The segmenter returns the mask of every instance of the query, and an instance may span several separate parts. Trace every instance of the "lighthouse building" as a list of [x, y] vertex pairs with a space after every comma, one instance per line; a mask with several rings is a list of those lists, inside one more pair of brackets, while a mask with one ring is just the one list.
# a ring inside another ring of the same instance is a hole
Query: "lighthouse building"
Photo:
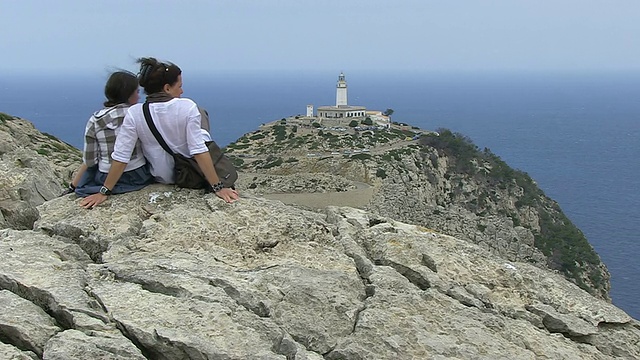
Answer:
[[317, 108], [317, 116], [320, 118], [364, 118], [366, 115], [366, 108], [362, 106], [349, 106], [347, 100], [347, 85], [344, 74], [341, 72], [338, 78], [336, 89], [336, 106], [321, 106]]

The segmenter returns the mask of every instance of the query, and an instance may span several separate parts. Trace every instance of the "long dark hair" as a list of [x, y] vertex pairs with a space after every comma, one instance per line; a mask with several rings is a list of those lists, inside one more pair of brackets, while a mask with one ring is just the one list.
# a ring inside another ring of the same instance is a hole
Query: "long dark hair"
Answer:
[[104, 93], [107, 100], [103, 104], [105, 107], [109, 107], [124, 103], [127, 103], [132, 94], [138, 89], [138, 81], [134, 73], [126, 71], [118, 71], [111, 74], [108, 79], [105, 86]]
[[140, 71], [138, 75], [139, 84], [144, 88], [144, 92], [148, 95], [153, 93], [160, 92], [163, 90], [165, 84], [174, 85], [178, 80], [178, 78], [181, 74], [181, 70], [176, 64], [160, 62], [157, 59], [150, 57], [148, 58], [141, 58], [136, 61], [140, 64]]

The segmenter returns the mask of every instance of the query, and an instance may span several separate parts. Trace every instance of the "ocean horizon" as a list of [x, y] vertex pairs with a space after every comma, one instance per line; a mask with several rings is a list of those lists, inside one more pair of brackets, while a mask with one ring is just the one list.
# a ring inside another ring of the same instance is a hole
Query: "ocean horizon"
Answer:
[[[473, 73], [455, 74], [425, 73], [421, 74], [360, 72], [344, 70], [348, 86], [349, 105], [361, 105], [373, 110], [394, 109], [392, 120], [431, 130], [446, 128], [470, 137], [479, 148], [488, 148], [513, 168], [527, 172], [547, 195], [559, 203], [563, 211], [585, 235], [611, 272], [611, 296], [614, 304], [640, 320], [640, 263], [636, 259], [640, 252], [640, 194], [636, 191], [640, 170], [637, 160], [640, 155], [640, 73]], [[338, 72], [294, 73], [184, 74], [184, 96], [194, 100], [210, 112], [213, 138], [223, 147], [262, 124], [288, 116], [306, 114], [306, 106], [334, 105]], [[102, 74], [0, 74], [0, 112], [28, 119], [39, 129], [81, 149], [85, 123], [93, 112], [101, 108], [103, 86], [108, 75], [106, 71]]]

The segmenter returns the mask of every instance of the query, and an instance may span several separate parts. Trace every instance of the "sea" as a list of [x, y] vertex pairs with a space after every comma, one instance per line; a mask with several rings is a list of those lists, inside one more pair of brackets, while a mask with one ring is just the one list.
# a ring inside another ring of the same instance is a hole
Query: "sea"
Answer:
[[[586, 236], [611, 272], [611, 295], [613, 303], [635, 318], [640, 319], [640, 125], [640, 73], [518, 72], [413, 73], [405, 72], [383, 72], [340, 69], [336, 71], [223, 72], [201, 73], [183, 72], [184, 96], [194, 100], [210, 112], [214, 139], [221, 145], [227, 145], [262, 124], [289, 116], [306, 114], [307, 106], [335, 105], [335, 89], [339, 71], [344, 70], [348, 86], [348, 103], [374, 110], [393, 109], [392, 120], [431, 130], [446, 128], [470, 137], [480, 149], [488, 148], [514, 168], [527, 172], [547, 195], [559, 203], [563, 211]], [[105, 70], [90, 74], [0, 74], [0, 111], [32, 121], [39, 130], [53, 135], [82, 149], [83, 130], [90, 114], [101, 107], [103, 87], [109, 72]]]

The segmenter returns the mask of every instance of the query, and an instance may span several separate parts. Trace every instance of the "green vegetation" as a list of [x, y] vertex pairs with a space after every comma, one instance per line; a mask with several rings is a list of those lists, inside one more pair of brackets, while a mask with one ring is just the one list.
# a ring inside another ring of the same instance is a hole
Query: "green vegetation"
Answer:
[[249, 137], [249, 139], [254, 141], [257, 140], [263, 139], [267, 136], [266, 135], [262, 133], [259, 133], [255, 135]]
[[[496, 155], [486, 148], [482, 151], [467, 137], [458, 133], [453, 133], [447, 129], [438, 129], [439, 135], [429, 134], [421, 137], [420, 143], [423, 147], [423, 160], [428, 161], [435, 167], [437, 158], [433, 153], [433, 149], [441, 156], [447, 156], [450, 162], [445, 177], [452, 181], [463, 178], [472, 179], [481, 185], [475, 194], [462, 193], [462, 186], [456, 187], [450, 194], [450, 201], [462, 203], [469, 210], [478, 214], [483, 214], [490, 210], [511, 219], [516, 227], [525, 222], [513, 209], [501, 208], [492, 210], [488, 208], [489, 204], [498, 204], [501, 200], [495, 189], [502, 189], [517, 198], [515, 205], [516, 209], [524, 209], [529, 208], [539, 216], [540, 231], [534, 231], [535, 241], [533, 245], [549, 258], [550, 267], [560, 271], [568, 278], [573, 279], [579, 286], [588, 291], [595, 292], [582, 280], [585, 274], [597, 287], [605, 288], [599, 268], [600, 260], [582, 232], [564, 215], [558, 206], [545, 196], [528, 174], [510, 167]], [[397, 160], [397, 156], [389, 154], [393, 158]], [[479, 226], [480, 232], [485, 230]], [[474, 196], [473, 200], [468, 198]]]
[[231, 160], [233, 165], [237, 168], [242, 168], [244, 165], [244, 160], [240, 158], [236, 157], [230, 157], [230, 161]]
[[259, 168], [266, 169], [268, 169], [274, 167], [282, 165], [283, 161], [284, 162], [282, 158], [280, 157], [270, 156], [268, 157], [267, 157], [265, 165], [263, 165]]
[[582, 281], [582, 273], [585, 268], [591, 270], [587, 275], [593, 283], [599, 286], [604, 286], [602, 277], [597, 268], [601, 261], [581, 231], [573, 225], [569, 219], [558, 209], [552, 214], [540, 212], [540, 224], [541, 228], [540, 233], [535, 234], [535, 246], [550, 258], [550, 267], [560, 271], [566, 275], [576, 280], [578, 285], [588, 291], [589, 289]]
[[356, 120], [352, 120], [349, 124], [348, 126], [350, 127], [354, 127], [358, 126], [358, 122]]
[[287, 138], [286, 131], [286, 126], [280, 125], [274, 125], [272, 129], [275, 136], [275, 141], [277, 142], [285, 140]]
[[0, 124], [4, 124], [7, 120], [9, 120], [13, 119], [13, 117], [5, 113], [0, 112]]
[[321, 124], [317, 122], [313, 122], [312, 125], [312, 126], [316, 128], [320, 128], [321, 126]]
[[245, 149], [251, 147], [251, 144], [245, 144], [231, 143], [226, 147], [227, 151], [231, 152], [232, 151], [235, 149], [236, 150], [240, 150]]
[[380, 168], [376, 171], [376, 176], [383, 179], [387, 177], [386, 171], [384, 169]]
[[362, 124], [370, 126], [373, 125], [373, 122], [371, 118], [369, 117], [365, 118], [362, 122]]
[[394, 112], [394, 110], [389, 108], [385, 110], [382, 114], [386, 116], [391, 116]]
[[355, 154], [357, 155], [353, 155], [349, 158], [353, 159], [362, 160], [366, 160], [371, 159], [371, 155], [369, 154]]

